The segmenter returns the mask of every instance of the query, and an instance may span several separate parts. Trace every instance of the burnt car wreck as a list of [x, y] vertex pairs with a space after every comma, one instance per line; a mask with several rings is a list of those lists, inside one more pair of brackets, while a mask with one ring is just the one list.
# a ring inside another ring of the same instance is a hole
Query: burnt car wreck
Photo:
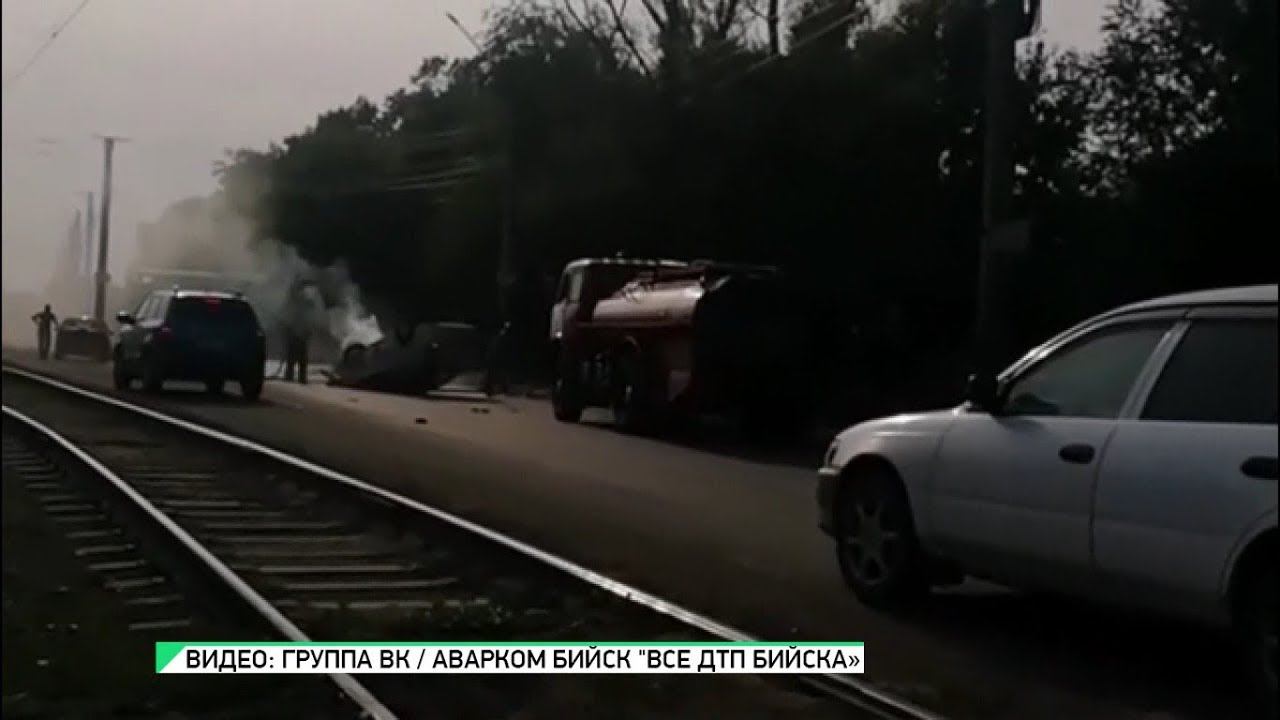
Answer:
[[422, 323], [407, 329], [399, 329], [372, 344], [349, 339], [343, 343], [339, 360], [328, 380], [331, 385], [407, 394], [424, 394], [475, 375], [483, 365], [485, 342], [483, 335], [476, 327], [463, 323]]

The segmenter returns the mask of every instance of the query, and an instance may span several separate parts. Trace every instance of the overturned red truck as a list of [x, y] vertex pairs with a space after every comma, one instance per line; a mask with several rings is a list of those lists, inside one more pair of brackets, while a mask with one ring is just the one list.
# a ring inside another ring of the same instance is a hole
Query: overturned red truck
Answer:
[[552, 396], [556, 419], [576, 423], [586, 407], [610, 407], [617, 425], [628, 431], [652, 431], [667, 423], [705, 414], [735, 415], [753, 428], [794, 428], [805, 419], [811, 402], [814, 337], [806, 314], [776, 268], [712, 262], [604, 258], [575, 260], [564, 268], [551, 318], [550, 332], [556, 359], [556, 375]]

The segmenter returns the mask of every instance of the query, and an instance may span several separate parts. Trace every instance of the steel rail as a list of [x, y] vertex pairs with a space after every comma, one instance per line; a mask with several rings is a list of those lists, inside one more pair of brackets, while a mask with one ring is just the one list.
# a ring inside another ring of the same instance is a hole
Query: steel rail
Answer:
[[[97, 459], [48, 426], [4, 403], [0, 407], [4, 414], [49, 440], [104, 479], [194, 556], [282, 636], [294, 642], [311, 642], [310, 638], [231, 569], [178, 524]], [[376, 720], [398, 720], [396, 716], [355, 678], [345, 673], [330, 673], [329, 677], [342, 693], [360, 708], [367, 717]]]
[[[6, 362], [2, 368], [4, 373], [22, 377], [94, 401], [128, 411], [189, 432], [267, 457], [390, 503], [431, 517], [479, 536], [565, 573], [579, 580], [713, 636], [728, 641], [751, 642], [759, 638], [652, 594], [592, 570], [567, 559], [462, 517], [319, 464], [249, 439], [78, 386], [43, 374], [14, 366]], [[943, 716], [877, 688], [869, 682], [845, 675], [797, 676], [801, 683], [878, 717], [888, 720], [943, 720]]]

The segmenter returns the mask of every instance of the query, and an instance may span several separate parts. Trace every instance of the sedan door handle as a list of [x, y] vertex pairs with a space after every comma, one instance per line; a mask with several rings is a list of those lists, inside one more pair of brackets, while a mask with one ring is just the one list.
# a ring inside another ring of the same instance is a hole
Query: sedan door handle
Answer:
[[1247, 476], [1259, 479], [1264, 479], [1276, 480], [1280, 474], [1280, 470], [1276, 457], [1255, 456], [1247, 459], [1242, 464], [1240, 468], [1242, 473]]
[[1096, 452], [1091, 445], [1080, 443], [1067, 445], [1061, 448], [1059, 452], [1060, 458], [1065, 461], [1078, 464], [1086, 464], [1092, 461]]

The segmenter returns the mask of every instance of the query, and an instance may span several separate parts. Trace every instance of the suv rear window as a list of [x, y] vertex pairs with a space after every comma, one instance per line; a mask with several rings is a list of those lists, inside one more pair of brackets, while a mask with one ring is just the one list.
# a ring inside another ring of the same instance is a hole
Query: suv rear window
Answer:
[[169, 313], [169, 320], [176, 324], [221, 330], [238, 329], [257, 329], [258, 325], [256, 315], [250, 306], [242, 300], [211, 297], [187, 297], [174, 300]]

